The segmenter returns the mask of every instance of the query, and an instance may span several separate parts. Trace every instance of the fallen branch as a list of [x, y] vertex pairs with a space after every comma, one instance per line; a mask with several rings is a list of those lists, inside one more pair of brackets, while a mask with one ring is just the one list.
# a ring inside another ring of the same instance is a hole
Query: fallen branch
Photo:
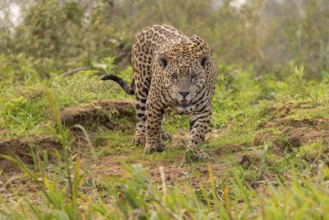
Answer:
[[92, 68], [86, 67], [79, 67], [81, 68], [77, 68], [66, 72], [61, 75], [64, 77], [65, 77], [73, 75], [79, 72], [79, 71], [86, 70], [93, 70]]

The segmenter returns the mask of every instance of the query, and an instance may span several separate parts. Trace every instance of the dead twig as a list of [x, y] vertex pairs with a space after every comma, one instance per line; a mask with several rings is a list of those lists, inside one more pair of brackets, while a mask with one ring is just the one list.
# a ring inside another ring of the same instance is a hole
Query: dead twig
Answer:
[[79, 71], [86, 70], [94, 70], [88, 67], [79, 67], [81, 68], [77, 68], [66, 72], [62, 74], [62, 77], [65, 77], [73, 75], [79, 72]]

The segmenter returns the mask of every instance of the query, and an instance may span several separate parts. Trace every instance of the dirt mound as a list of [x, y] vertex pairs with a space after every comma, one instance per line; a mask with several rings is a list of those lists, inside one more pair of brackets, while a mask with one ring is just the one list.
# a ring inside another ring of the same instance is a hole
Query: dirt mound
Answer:
[[319, 142], [323, 143], [327, 141], [329, 137], [329, 119], [325, 118], [310, 118], [306, 111], [303, 114], [299, 115], [297, 119], [292, 115], [302, 108], [312, 112], [321, 111], [315, 107], [305, 105], [301, 106], [294, 107], [292, 103], [288, 103], [277, 109], [271, 109], [273, 117], [271, 117], [268, 121], [260, 123], [259, 128], [261, 131], [255, 136], [254, 140], [254, 144], [257, 146], [267, 143], [269, 143], [273, 146], [279, 151], [286, 150], [291, 151], [295, 148], [298, 148], [304, 145], [314, 142]]
[[111, 120], [112, 115], [113, 116], [121, 118], [124, 117], [128, 117], [132, 121], [134, 121], [135, 112], [134, 103], [130, 101], [101, 100], [101, 101], [97, 100], [86, 104], [86, 107], [66, 107], [61, 110], [60, 115], [61, 120], [66, 127], [72, 126], [76, 124], [79, 124], [83, 126], [88, 129], [100, 124], [112, 130], [115, 126], [114, 120]]
[[[133, 123], [135, 119], [135, 112], [134, 103], [129, 101], [99, 100], [88, 103], [84, 103], [85, 107], [65, 107], [60, 112], [60, 118], [65, 127], [71, 127], [76, 124], [80, 124], [87, 130], [91, 130], [99, 125], [111, 130], [116, 129], [119, 124], [115, 119], [120, 118], [127, 118]], [[57, 139], [53, 137], [47, 136], [42, 137], [38, 136], [31, 136], [23, 139], [10, 139], [0, 140], [0, 154], [9, 155], [18, 158], [27, 164], [32, 164], [33, 160], [31, 156], [31, 149], [37, 150], [38, 148], [43, 149], [49, 152], [53, 150], [60, 150], [61, 146]], [[0, 158], [0, 169], [6, 172], [18, 171], [18, 167], [10, 161]], [[73, 128], [71, 130], [71, 134], [75, 140], [74, 145], [81, 145], [86, 144], [86, 141], [80, 130]], [[51, 154], [49, 154], [50, 158]]]
[[[31, 149], [38, 147], [42, 149], [46, 150], [50, 152], [55, 149], [59, 149], [60, 148], [60, 144], [59, 143], [54, 137], [47, 136], [45, 137], [30, 137], [30, 141], [26, 140], [16, 139], [11, 139], [1, 140], [0, 143], [0, 154], [8, 155], [14, 157], [18, 158], [27, 164], [31, 164], [33, 161], [31, 155]], [[17, 170], [17, 166], [10, 161], [1, 158], [0, 161], [0, 167], [3, 171], [10, 172], [15, 171]]]

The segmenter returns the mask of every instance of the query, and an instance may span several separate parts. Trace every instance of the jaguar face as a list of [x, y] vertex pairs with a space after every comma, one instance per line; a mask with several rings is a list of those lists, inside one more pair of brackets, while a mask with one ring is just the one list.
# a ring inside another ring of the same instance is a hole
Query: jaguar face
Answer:
[[170, 59], [166, 54], [160, 54], [158, 60], [161, 69], [164, 82], [165, 88], [168, 92], [171, 99], [173, 103], [173, 107], [179, 112], [189, 112], [193, 104], [193, 100], [202, 89], [206, 82], [206, 76], [205, 72], [210, 59], [209, 53], [205, 53], [198, 57], [195, 57], [188, 54], [174, 57]]

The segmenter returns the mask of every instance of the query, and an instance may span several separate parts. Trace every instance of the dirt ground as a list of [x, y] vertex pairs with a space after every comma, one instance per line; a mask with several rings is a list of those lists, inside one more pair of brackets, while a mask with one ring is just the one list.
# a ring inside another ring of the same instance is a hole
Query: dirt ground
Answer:
[[[82, 166], [90, 166], [95, 176], [123, 176], [125, 171], [121, 164], [121, 161], [129, 164], [140, 163], [149, 171], [153, 181], [160, 181], [160, 167], [163, 167], [167, 183], [172, 184], [176, 184], [182, 181], [186, 181], [193, 185], [197, 186], [201, 183], [209, 181], [209, 166], [214, 174], [215, 180], [221, 178], [225, 172], [232, 164], [225, 159], [225, 155], [229, 154], [233, 155], [234, 160], [241, 165], [245, 170], [252, 166], [257, 166], [263, 153], [262, 149], [246, 152], [244, 149], [250, 145], [250, 143], [239, 143], [237, 144], [228, 144], [208, 149], [208, 153], [211, 155], [210, 160], [206, 163], [200, 163], [196, 165], [187, 165], [180, 167], [184, 156], [183, 154], [164, 160], [137, 160], [129, 161], [126, 155], [106, 155], [96, 160], [91, 160], [86, 156], [82, 156]], [[265, 143], [271, 143], [274, 149], [278, 155], [283, 155], [285, 149], [292, 150], [301, 146], [311, 141], [321, 140], [326, 141], [328, 138], [329, 120], [321, 118], [312, 120], [306, 119], [298, 120], [288, 117], [292, 110], [292, 105], [288, 103], [280, 108], [270, 110], [273, 116], [267, 121], [259, 124], [259, 131], [254, 138], [254, 146], [259, 146]], [[135, 119], [134, 104], [129, 101], [123, 101], [103, 100], [86, 103], [85, 107], [68, 107], [61, 110], [60, 114], [62, 122], [66, 127], [70, 127], [75, 140], [74, 146], [86, 147], [88, 144], [83, 134], [80, 130], [73, 127], [76, 124], [80, 124], [86, 128], [88, 128], [88, 132], [95, 132], [95, 127], [101, 126], [109, 131], [116, 129], [123, 129], [123, 125], [108, 117], [109, 113], [113, 114], [118, 118], [125, 118], [131, 122], [133, 128]], [[61, 144], [53, 137], [48, 136], [44, 137], [30, 137], [27, 139], [14, 139], [0, 140], [0, 153], [17, 157], [25, 163], [32, 166], [33, 160], [29, 153], [33, 147], [37, 146], [49, 152], [56, 151], [61, 151]], [[16, 164], [8, 160], [0, 159], [0, 167], [3, 173], [0, 176], [0, 193], [8, 200], [14, 199], [14, 195], [11, 193], [11, 189], [15, 188], [16, 193], [24, 195], [27, 192], [37, 191], [37, 185], [24, 176]], [[178, 134], [174, 135], [170, 147], [184, 148], [188, 138], [188, 133], [183, 131]], [[224, 130], [213, 130], [207, 137], [213, 139], [220, 138]], [[272, 127], [284, 128], [279, 136], [271, 131]], [[51, 157], [50, 152], [50, 163], [56, 163], [56, 159]], [[259, 182], [253, 184], [261, 189]], [[87, 154], [90, 151], [86, 149]], [[270, 176], [266, 177], [271, 180]]]

